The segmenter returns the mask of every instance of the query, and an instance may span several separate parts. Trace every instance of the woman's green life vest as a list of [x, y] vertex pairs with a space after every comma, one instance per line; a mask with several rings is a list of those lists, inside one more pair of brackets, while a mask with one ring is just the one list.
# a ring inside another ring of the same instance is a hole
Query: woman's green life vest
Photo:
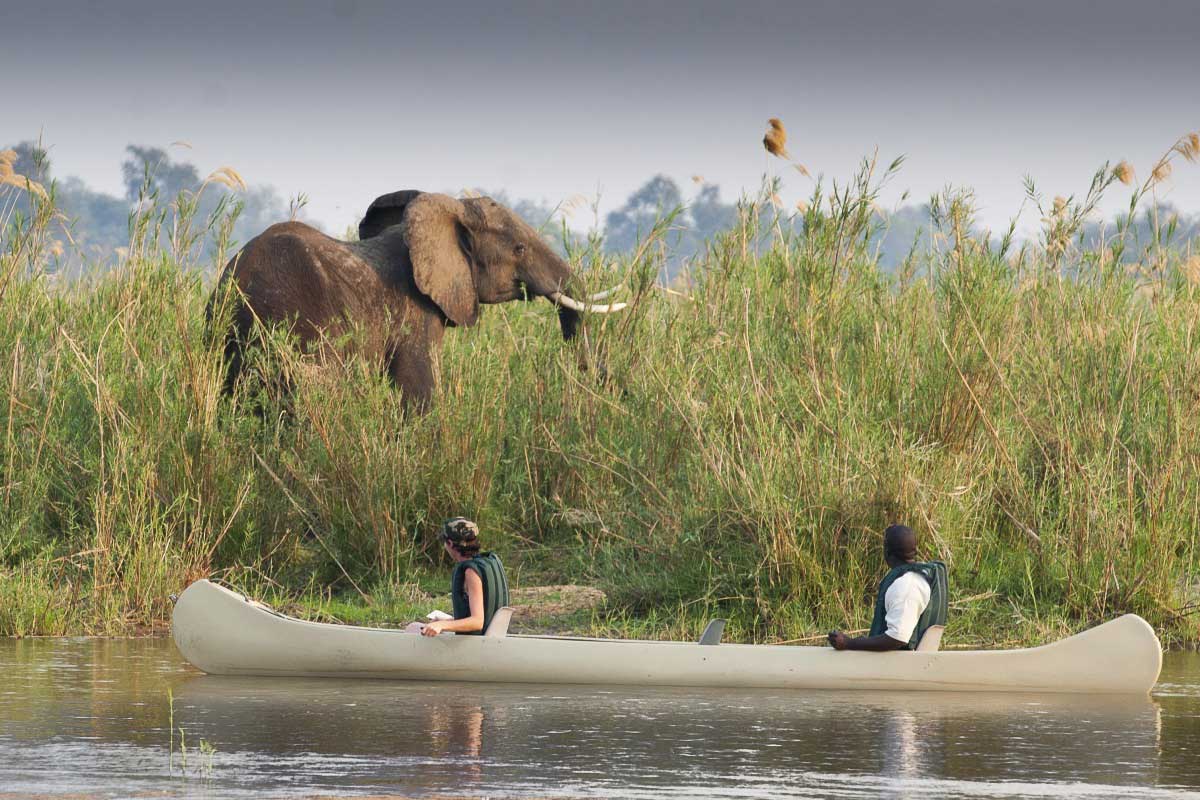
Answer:
[[878, 588], [873, 619], [869, 635], [874, 636], [885, 634], [887, 630], [885, 600], [887, 591], [896, 580], [908, 572], [917, 572], [929, 582], [931, 589], [929, 604], [921, 615], [910, 639], [901, 649], [915, 650], [920, 639], [929, 628], [936, 625], [945, 625], [948, 612], [948, 577], [946, 565], [940, 561], [912, 562], [899, 565], [891, 569], [881, 581]]
[[486, 631], [497, 610], [509, 604], [509, 596], [507, 580], [503, 566], [498, 556], [490, 552], [485, 552], [457, 564], [452, 574], [451, 583], [451, 591], [454, 619], [470, 618], [471, 614], [469, 600], [465, 587], [465, 578], [467, 570], [474, 570], [480, 577], [483, 587], [484, 622], [482, 630], [471, 633], [480, 634]]

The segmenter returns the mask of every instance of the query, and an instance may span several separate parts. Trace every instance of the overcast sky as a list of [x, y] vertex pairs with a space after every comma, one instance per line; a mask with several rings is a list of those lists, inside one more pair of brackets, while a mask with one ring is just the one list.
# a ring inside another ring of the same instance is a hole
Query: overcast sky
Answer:
[[[339, 233], [378, 194], [403, 188], [445, 189], [480, 186], [554, 203], [574, 194], [599, 195], [605, 211], [656, 172], [669, 174], [690, 190], [692, 174], [720, 184], [727, 200], [758, 185], [767, 163], [760, 143], [768, 116], [787, 124], [790, 151], [813, 172], [844, 178], [876, 145], [885, 160], [904, 153], [908, 162], [887, 198], [894, 204], [903, 188], [921, 200], [947, 183], [975, 188], [986, 224], [1001, 226], [1022, 204], [1022, 176], [1029, 173], [1049, 196], [1085, 191], [1091, 175], [1105, 160], [1129, 159], [1143, 175], [1177, 137], [1200, 126], [1200, 14], [1194, 1], [986, 2], [556, 2], [474, 3], [274, 2], [207, 0], [176, 9], [164, 2], [0, 2], [1, 143], [40, 136], [51, 149], [56, 176], [79, 175], [96, 189], [118, 193], [124, 145], [188, 141], [193, 149], [178, 152], [205, 170], [231, 164], [251, 183], [271, 183], [285, 195], [308, 193], [310, 215]], [[1166, 198], [1190, 212], [1200, 211], [1200, 166], [1178, 166]], [[794, 203], [812, 185], [777, 161], [770, 167], [786, 177], [784, 199]], [[1128, 201], [1114, 192], [1110, 209]]]

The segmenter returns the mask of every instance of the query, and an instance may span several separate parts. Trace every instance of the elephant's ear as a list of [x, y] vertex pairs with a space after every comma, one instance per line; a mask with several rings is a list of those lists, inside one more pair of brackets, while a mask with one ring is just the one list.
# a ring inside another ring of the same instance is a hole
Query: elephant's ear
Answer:
[[477, 321], [479, 312], [478, 296], [468, 258], [463, 248], [467, 235], [461, 219], [465, 210], [461, 202], [446, 195], [426, 193], [409, 202], [405, 214], [404, 234], [413, 268], [413, 276], [418, 289], [432, 299], [449, 320], [460, 326], [471, 326]]
[[404, 190], [383, 195], [375, 199], [371, 204], [359, 224], [358, 233], [360, 240], [366, 240], [379, 234], [387, 227], [401, 223], [408, 203], [423, 193], [418, 190]]

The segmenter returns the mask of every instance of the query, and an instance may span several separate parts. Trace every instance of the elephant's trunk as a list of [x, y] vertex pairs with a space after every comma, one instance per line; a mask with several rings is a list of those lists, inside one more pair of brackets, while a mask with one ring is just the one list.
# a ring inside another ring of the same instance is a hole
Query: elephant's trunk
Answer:
[[561, 305], [558, 309], [558, 313], [562, 334], [564, 341], [570, 341], [576, 336], [581, 319], [579, 312]]
[[580, 322], [582, 313], [611, 313], [622, 309], [627, 304], [621, 303], [598, 305], [593, 300], [604, 299], [614, 291], [604, 292], [595, 297], [588, 297], [586, 303], [577, 300], [565, 291], [572, 281], [573, 271], [566, 261], [555, 255], [544, 263], [545, 269], [526, 275], [526, 285], [532, 295], [546, 297], [557, 306], [563, 336], [565, 340], [570, 340], [576, 335]]

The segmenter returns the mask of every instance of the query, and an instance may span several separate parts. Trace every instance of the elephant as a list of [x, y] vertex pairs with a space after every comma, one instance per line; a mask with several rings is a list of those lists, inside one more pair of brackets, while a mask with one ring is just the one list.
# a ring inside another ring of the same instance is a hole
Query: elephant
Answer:
[[[400, 390], [405, 404], [427, 409], [434, 391], [433, 361], [439, 351], [446, 327], [475, 325], [483, 305], [544, 296], [556, 305], [564, 341], [574, 338], [583, 312], [616, 312], [625, 304], [595, 305], [612, 292], [600, 292], [581, 303], [566, 292], [577, 282], [572, 267], [514, 212], [486, 196], [460, 200], [444, 194], [407, 190], [383, 195], [372, 202], [358, 227], [359, 241], [340, 241], [296, 220], [275, 224], [247, 243], [227, 265], [208, 303], [208, 321], [224, 339], [225, 394], [232, 392], [243, 370], [246, 350], [257, 322], [287, 325], [305, 349], [327, 352], [337, 341], [380, 366]], [[231, 319], [222, 312], [225, 301], [232, 305]]]

